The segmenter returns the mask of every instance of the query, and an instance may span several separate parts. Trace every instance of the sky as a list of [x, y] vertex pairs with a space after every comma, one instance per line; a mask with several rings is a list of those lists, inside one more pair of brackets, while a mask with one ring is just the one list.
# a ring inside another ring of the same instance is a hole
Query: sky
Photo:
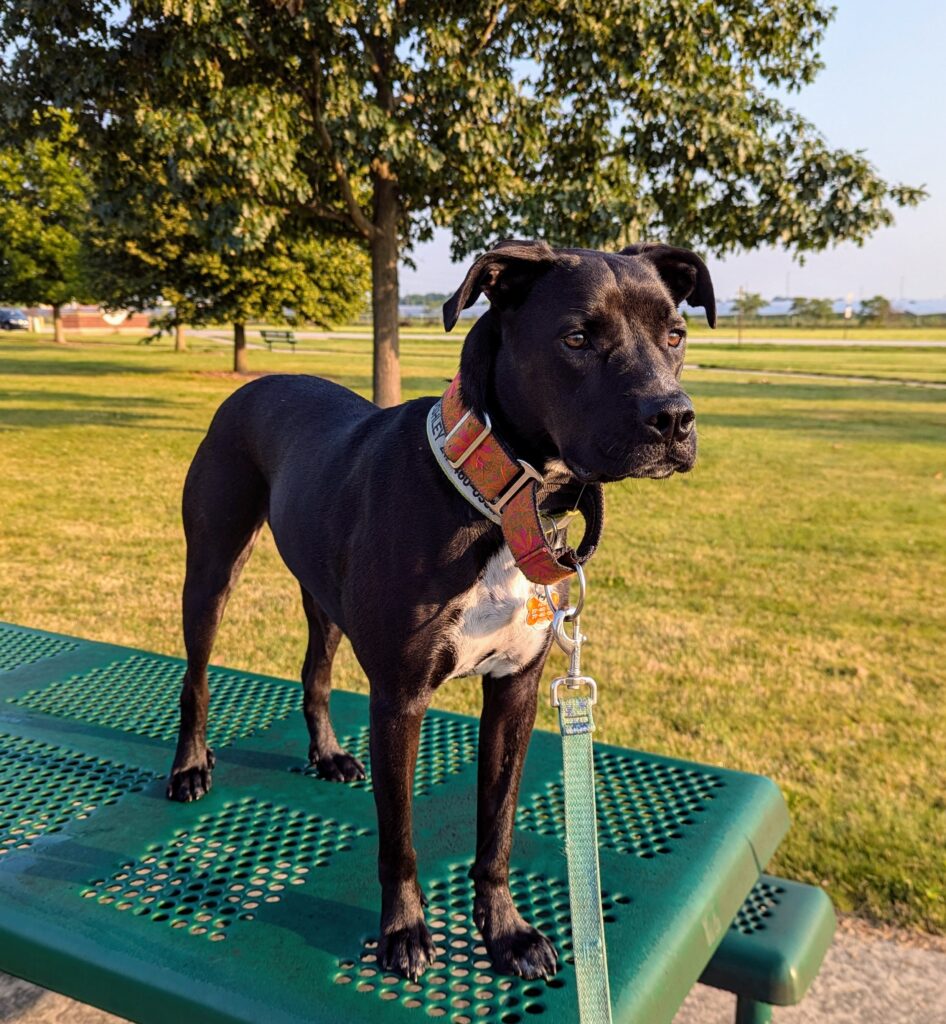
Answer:
[[[820, 50], [825, 67], [813, 84], [787, 101], [817, 126], [832, 146], [863, 151], [885, 180], [923, 186], [930, 196], [916, 208], [895, 211], [896, 225], [877, 231], [861, 248], [847, 242], [823, 253], [807, 255], [803, 266], [783, 251], [768, 248], [708, 261], [718, 298], [736, 297], [740, 287], [768, 298], [784, 295], [859, 299], [881, 293], [891, 298], [946, 298], [946, 127], [942, 45], [946, 35], [946, 4], [941, 0], [836, 0], [836, 14]], [[439, 231], [433, 241], [414, 248], [415, 270], [401, 266], [400, 293], [452, 292], [461, 282], [465, 266], [450, 263], [448, 231]]]

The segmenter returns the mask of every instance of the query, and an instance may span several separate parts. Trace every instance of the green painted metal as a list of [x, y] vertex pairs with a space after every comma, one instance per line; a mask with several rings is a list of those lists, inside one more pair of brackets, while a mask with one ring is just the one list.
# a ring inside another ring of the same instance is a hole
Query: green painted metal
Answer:
[[830, 900], [820, 888], [762, 874], [734, 919], [722, 943], [700, 979], [703, 983], [739, 994], [746, 999], [774, 1005], [794, 1005], [801, 1001], [817, 974], [834, 935], [836, 920]]
[[735, 1024], [768, 1024], [772, 1021], [773, 1011], [770, 1005], [738, 996], [735, 1017]]
[[[0, 902], [0, 968], [134, 1020], [152, 1022], [311, 1024], [366, 1021], [513, 1024], [534, 1018], [573, 1024], [577, 1006], [561, 823], [561, 752], [557, 736], [537, 731], [526, 763], [513, 857], [512, 887], [520, 909], [557, 945], [563, 969], [548, 984], [495, 975], [471, 919], [470, 866], [475, 838], [475, 720], [433, 711], [425, 722], [415, 805], [415, 843], [439, 959], [417, 985], [378, 970], [376, 958], [378, 911], [375, 810], [370, 785], [336, 785], [307, 776], [299, 683], [216, 668], [209, 716], [218, 754], [212, 793], [193, 805], [166, 801], [163, 782], [172, 756], [182, 661], [143, 652], [0, 624]], [[754, 776], [597, 744], [596, 756], [604, 913], [615, 1020], [632, 1024], [668, 1024], [789, 826], [785, 804], [773, 782]], [[336, 730], [358, 750], [366, 735], [367, 701], [359, 695], [336, 691], [332, 699]]]

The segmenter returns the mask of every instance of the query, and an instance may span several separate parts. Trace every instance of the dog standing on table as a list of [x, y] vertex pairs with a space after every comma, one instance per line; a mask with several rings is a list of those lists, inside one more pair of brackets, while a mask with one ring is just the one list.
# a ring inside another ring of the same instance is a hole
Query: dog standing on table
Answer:
[[[271, 375], [248, 384], [223, 402], [193, 460], [182, 497], [188, 555], [182, 605], [187, 667], [181, 698], [181, 728], [167, 796], [187, 802], [209, 791], [214, 758], [207, 746], [208, 660], [227, 599], [265, 521], [269, 521], [279, 552], [300, 584], [310, 635], [302, 673], [310, 761], [324, 778], [343, 782], [364, 777], [364, 765], [340, 747], [328, 714], [332, 659], [344, 633], [370, 682], [370, 755], [379, 831], [379, 872], [382, 894], [379, 966], [417, 978], [436, 956], [425, 921], [412, 838], [412, 785], [422, 719], [435, 690], [448, 678], [482, 674], [483, 698], [479, 745], [474, 917], [495, 969], [529, 978], [550, 976], [558, 967], [551, 943], [518, 914], [508, 888], [508, 871], [520, 775], [536, 713], [538, 684], [551, 641], [550, 630], [527, 623], [526, 603], [542, 594], [541, 582], [559, 586], [594, 549], [602, 522], [601, 484], [629, 477], [663, 477], [692, 468], [697, 448], [693, 407], [678, 382], [684, 359], [686, 326], [676, 307], [684, 300], [704, 307], [711, 326], [715, 323], [714, 291], [706, 267], [693, 252], [656, 244], [631, 246], [617, 255], [577, 249], [554, 250], [543, 242], [505, 241], [476, 260], [457, 293], [443, 306], [446, 329], [483, 292], [491, 304], [463, 343], [459, 376], [441, 399], [427, 397], [382, 410], [343, 387], [309, 375]], [[586, 535], [578, 551], [546, 541], [548, 518], [577, 504], [586, 520]]]

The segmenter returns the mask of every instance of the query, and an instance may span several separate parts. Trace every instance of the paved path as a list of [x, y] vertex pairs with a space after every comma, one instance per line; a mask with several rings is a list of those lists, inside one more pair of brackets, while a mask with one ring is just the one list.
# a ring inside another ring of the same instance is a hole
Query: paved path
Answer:
[[[803, 1002], [796, 1007], [775, 1009], [772, 1024], [946, 1024], [946, 952], [914, 947], [880, 938], [869, 938], [841, 930], [837, 935], [818, 977]], [[675, 1019], [674, 1024], [732, 1024], [734, 1017], [734, 996], [697, 985]]]
[[[774, 1024], [946, 1024], [946, 952], [909, 946], [899, 942], [842, 931], [837, 936], [820, 975], [801, 1006], [775, 1010]], [[120, 1019], [0, 973], [0, 1021], [21, 1024], [121, 1024]], [[698, 985], [677, 1016], [673, 1024], [733, 1024], [734, 1000], [730, 995]]]

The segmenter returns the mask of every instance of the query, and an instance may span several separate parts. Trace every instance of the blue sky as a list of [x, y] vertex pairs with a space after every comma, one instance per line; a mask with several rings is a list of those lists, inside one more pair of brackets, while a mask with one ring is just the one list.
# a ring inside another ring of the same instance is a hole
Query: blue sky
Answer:
[[[946, 89], [942, 48], [946, 35], [946, 4], [941, 0], [902, 0], [898, 4], [876, 0], [836, 0], [837, 12], [821, 49], [825, 67], [814, 84], [787, 101], [815, 124], [834, 146], [862, 150], [886, 179], [925, 186], [930, 197], [916, 209], [897, 212], [894, 227], [879, 231], [860, 248], [847, 243], [821, 254], [808, 256], [803, 267], [782, 251], [767, 249], [711, 261], [710, 266], [718, 297], [733, 297], [741, 286], [769, 297], [779, 295], [862, 298], [881, 293], [893, 298], [946, 298], [946, 117], [943, 112]], [[401, 267], [401, 293], [453, 290], [462, 278], [462, 266], [450, 265], [448, 232], [440, 232], [433, 242], [415, 248], [416, 271]]]

